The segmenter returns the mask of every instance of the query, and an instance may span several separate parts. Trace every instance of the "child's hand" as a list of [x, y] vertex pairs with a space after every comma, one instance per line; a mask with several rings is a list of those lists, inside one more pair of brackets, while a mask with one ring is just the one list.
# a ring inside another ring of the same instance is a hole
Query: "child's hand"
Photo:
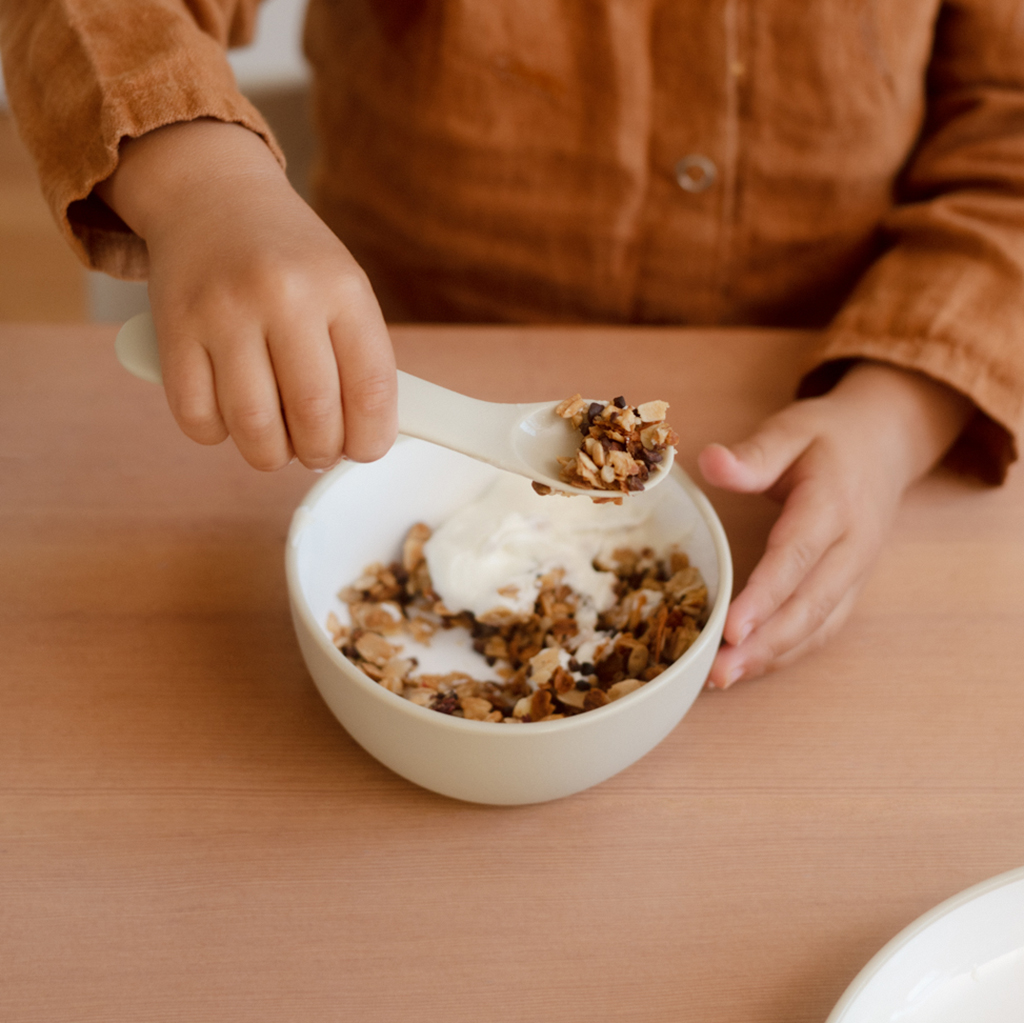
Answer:
[[167, 126], [123, 144], [119, 168], [96, 191], [147, 243], [150, 260], [149, 293], [159, 341], [165, 389], [172, 412], [184, 432], [199, 443], [216, 444], [230, 434], [243, 456], [257, 469], [274, 470], [288, 463], [294, 453], [309, 468], [331, 467], [343, 454], [364, 462], [384, 455], [395, 438], [397, 427], [395, 363], [386, 327], [367, 279], [340, 241], [296, 194], [262, 139], [241, 126], [205, 120]]
[[789, 662], [823, 643], [844, 621], [887, 533], [905, 488], [935, 465], [964, 426], [972, 407], [966, 398], [925, 376], [866, 361], [854, 367], [831, 392], [820, 398], [798, 401], [766, 421], [753, 436], [729, 449], [713, 443], [700, 453], [699, 466], [708, 483], [740, 493], [765, 493], [784, 502], [781, 515], [769, 535], [766, 552], [730, 608], [724, 631], [724, 644], [711, 668], [711, 683], [724, 688], [742, 678], [753, 678]]

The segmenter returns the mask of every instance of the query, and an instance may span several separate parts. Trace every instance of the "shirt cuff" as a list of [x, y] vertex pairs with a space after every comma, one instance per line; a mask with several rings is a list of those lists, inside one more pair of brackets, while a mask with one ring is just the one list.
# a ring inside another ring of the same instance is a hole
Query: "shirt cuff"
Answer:
[[[131, 230], [124, 222], [93, 190], [95, 184], [108, 178], [118, 165], [118, 148], [108, 149], [108, 158], [98, 163], [94, 171], [78, 183], [69, 181], [51, 200], [60, 224], [71, 246], [88, 267], [125, 280], [145, 280], [148, 275], [148, 253], [145, 241]], [[180, 116], [181, 110], [154, 120], [142, 129], [124, 133], [117, 140], [118, 147], [123, 139], [134, 138], [172, 123], [208, 118], [244, 126], [262, 137], [282, 167], [286, 165], [284, 156], [269, 127], [254, 106], [239, 94], [214, 105], [188, 112], [189, 116]]]
[[811, 355], [807, 369], [798, 387], [797, 396], [802, 398], [818, 396], [828, 392], [857, 360], [869, 359], [923, 374], [960, 392], [974, 403], [975, 413], [945, 456], [943, 463], [956, 471], [971, 475], [986, 483], [996, 485], [1004, 482], [1009, 466], [1017, 459], [1022, 399], [1012, 382], [986, 363], [952, 343], [930, 338], [910, 338], [864, 335], [848, 329], [828, 333]]

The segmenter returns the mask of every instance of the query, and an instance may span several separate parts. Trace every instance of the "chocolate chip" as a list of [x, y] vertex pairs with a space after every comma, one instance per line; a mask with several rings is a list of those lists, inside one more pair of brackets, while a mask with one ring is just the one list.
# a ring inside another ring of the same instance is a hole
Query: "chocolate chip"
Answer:
[[613, 399], [613, 402], [616, 407], [622, 409], [626, 407], [626, 402], [624, 396], [621, 395]]
[[459, 709], [459, 702], [455, 694], [451, 693], [437, 699], [433, 705], [432, 709], [438, 712], [451, 715], [455, 710]]

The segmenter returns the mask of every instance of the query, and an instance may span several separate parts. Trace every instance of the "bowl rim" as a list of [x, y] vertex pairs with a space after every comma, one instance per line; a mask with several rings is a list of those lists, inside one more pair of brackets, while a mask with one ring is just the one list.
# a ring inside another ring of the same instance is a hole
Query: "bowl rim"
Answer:
[[[731, 554], [724, 528], [708, 498], [676, 461], [662, 485], [671, 485], [672, 479], [682, 485], [710, 532], [719, 569], [717, 593], [710, 615], [699, 637], [683, 655], [659, 676], [628, 696], [586, 713], [553, 721], [529, 723], [527, 733], [518, 728], [495, 728], [496, 722], [466, 720], [421, 707], [381, 686], [363, 673], [328, 640], [326, 630], [315, 618], [299, 581], [298, 552], [303, 532], [309, 522], [311, 510], [338, 480], [361, 463], [345, 461], [327, 473], [309, 489], [292, 515], [285, 550], [285, 564], [287, 588], [293, 609], [319, 648], [342, 672], [345, 678], [394, 711], [411, 715], [425, 724], [508, 738], [502, 741], [518, 741], [515, 736], [536, 735], [582, 728], [638, 706], [672, 683], [679, 670], [695, 659], [721, 630], [715, 627], [724, 623], [732, 593], [733, 569]], [[399, 435], [396, 445], [413, 439]]]

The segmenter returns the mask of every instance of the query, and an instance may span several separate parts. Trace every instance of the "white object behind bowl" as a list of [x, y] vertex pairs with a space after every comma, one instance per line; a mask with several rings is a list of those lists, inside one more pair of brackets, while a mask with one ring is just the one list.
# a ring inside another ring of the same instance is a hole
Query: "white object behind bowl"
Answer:
[[596, 711], [559, 721], [514, 725], [469, 721], [421, 708], [385, 690], [355, 667], [334, 647], [324, 623], [340, 589], [357, 578], [368, 563], [394, 561], [410, 525], [421, 520], [434, 528], [461, 506], [477, 497], [498, 474], [498, 470], [437, 446], [402, 437], [385, 458], [370, 464], [344, 463], [313, 487], [294, 515], [285, 559], [293, 617], [302, 653], [321, 695], [351, 736], [372, 755], [399, 774], [435, 792], [470, 801], [499, 804], [532, 803], [568, 795], [607, 779], [645, 754], [674, 728], [702, 688], [719, 643], [732, 582], [731, 560], [722, 527], [706, 499], [679, 468], [656, 490], [626, 499], [652, 502], [654, 519], [664, 531], [664, 544], [679, 541], [706, 579], [713, 610], [704, 631], [683, 658], [637, 692]]

